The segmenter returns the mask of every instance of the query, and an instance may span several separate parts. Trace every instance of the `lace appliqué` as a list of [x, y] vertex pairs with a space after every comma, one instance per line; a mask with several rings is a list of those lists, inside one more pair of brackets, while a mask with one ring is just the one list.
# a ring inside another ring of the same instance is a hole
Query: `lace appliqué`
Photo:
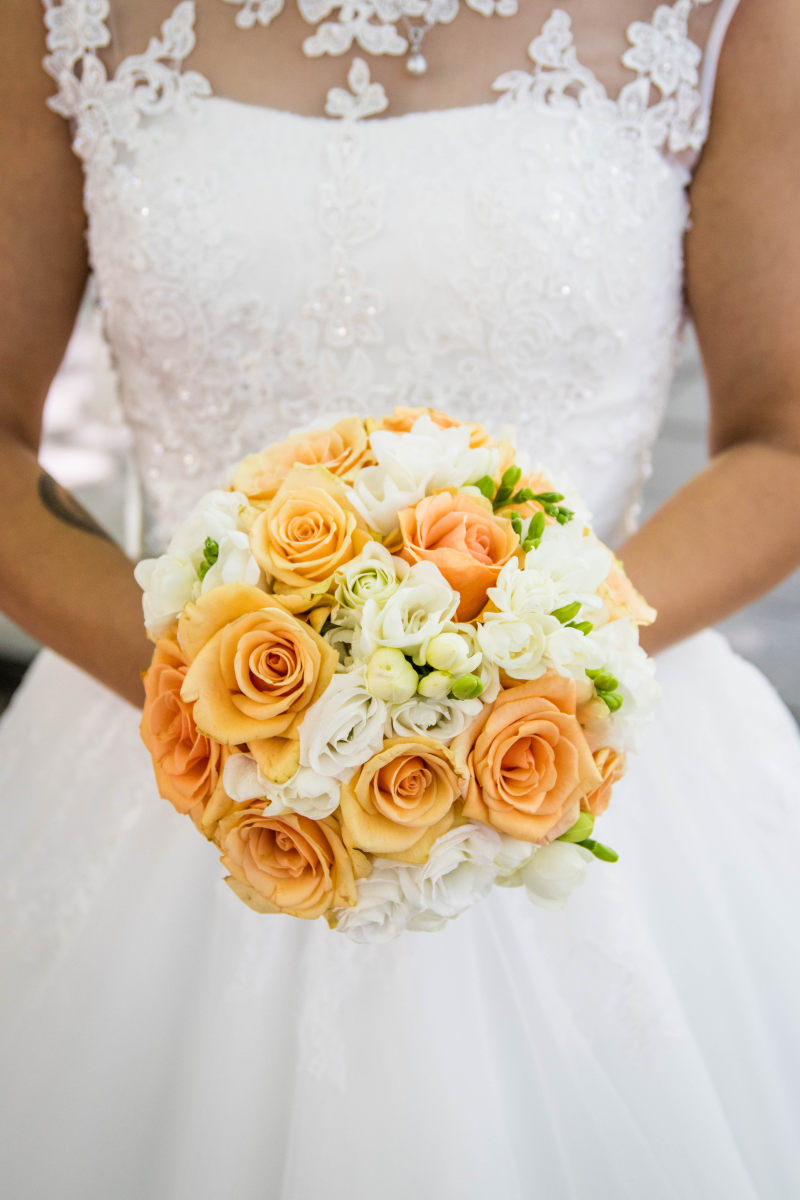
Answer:
[[[401, 18], [422, 18], [431, 23], [449, 23], [457, 16], [461, 0], [331, 0], [297, 0], [300, 13], [309, 24], [319, 25], [317, 31], [303, 42], [303, 50], [308, 56], [339, 55], [347, 52], [354, 43], [368, 53], [398, 55], [406, 53], [409, 48], [409, 41], [396, 27]], [[241, 8], [236, 17], [236, 24], [243, 29], [253, 28], [256, 23], [266, 26], [284, 9], [284, 0], [224, 0]], [[512, 16], [518, 11], [518, 0], [465, 0], [467, 7], [486, 16]], [[338, 10], [338, 20], [325, 21], [335, 11]]]
[[84, 161], [100, 153], [108, 163], [113, 159], [115, 143], [133, 150], [143, 117], [157, 117], [172, 109], [185, 111], [196, 97], [211, 95], [210, 83], [196, 71], [181, 71], [182, 63], [194, 47], [194, 5], [192, 0], [182, 0], [161, 27], [161, 37], [152, 39], [144, 53], [124, 59], [112, 81], [108, 79], [105, 66], [93, 51], [110, 43], [110, 35], [105, 22], [110, 10], [108, 0], [74, 0], [56, 5], [55, 0], [44, 0], [49, 54], [43, 65], [59, 86], [59, 93], [47, 101], [50, 108], [78, 124], [73, 148]]
[[[689, 38], [688, 21], [694, 7], [711, 0], [679, 0], [672, 6], [660, 5], [651, 23], [635, 22], [628, 27], [627, 36], [633, 47], [623, 55], [622, 64], [638, 72], [638, 78], [624, 86], [616, 100], [612, 100], [594, 73], [580, 63], [574, 44], [569, 14], [557, 8], [542, 28], [542, 33], [529, 44], [528, 53], [535, 66], [534, 72], [514, 71], [502, 74], [493, 84], [494, 90], [504, 93], [501, 104], [526, 98], [566, 110], [587, 110], [640, 135], [655, 149], [668, 148], [673, 154], [701, 149], [707, 135], [708, 115], [703, 109], [698, 88], [701, 51]], [[664, 98], [652, 104], [653, 88]]]

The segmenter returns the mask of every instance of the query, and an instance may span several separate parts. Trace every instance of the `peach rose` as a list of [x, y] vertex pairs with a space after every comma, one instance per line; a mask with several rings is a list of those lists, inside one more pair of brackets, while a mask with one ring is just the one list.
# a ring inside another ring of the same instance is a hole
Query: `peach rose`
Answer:
[[142, 739], [152, 758], [159, 794], [183, 814], [190, 814], [202, 831], [207, 832], [231, 805], [222, 787], [222, 772], [229, 749], [197, 729], [190, 704], [183, 700], [180, 693], [186, 676], [187, 664], [177, 644], [168, 638], [157, 641], [151, 664], [144, 677], [145, 695], [140, 731]]
[[494, 442], [486, 429], [478, 423], [457, 420], [448, 414], [434, 408], [396, 406], [391, 415], [376, 423], [375, 427], [392, 432], [403, 433], [410, 432], [416, 420], [423, 415], [428, 416], [439, 428], [449, 428], [465, 426], [470, 429], [470, 446], [474, 448], [492, 446]]
[[594, 752], [593, 759], [600, 775], [601, 783], [581, 800], [581, 809], [596, 817], [605, 812], [609, 804], [614, 784], [624, 775], [626, 766], [626, 755], [610, 747], [606, 746]]
[[433, 738], [387, 738], [382, 749], [361, 766], [350, 781], [341, 787], [341, 809], [343, 834], [347, 843], [368, 852], [403, 861], [420, 863], [426, 861], [430, 846], [452, 826], [454, 818], [453, 805], [460, 799], [465, 772], [457, 772], [451, 751]]
[[602, 599], [612, 621], [629, 616], [639, 625], [651, 625], [658, 615], [633, 585], [625, 572], [622, 562], [615, 558], [609, 574], [598, 589], [598, 594]]
[[[186, 607], [178, 625], [178, 639], [191, 661], [180, 694], [186, 704], [194, 703], [194, 719], [201, 730], [226, 745], [250, 743], [263, 771], [280, 782], [296, 768], [298, 729], [305, 710], [318, 698], [332, 677], [338, 655], [311, 627], [285, 610], [272, 596], [242, 583], [220, 585]], [[269, 769], [271, 756], [275, 757], [274, 770]]]
[[519, 540], [508, 519], [495, 516], [489, 500], [453, 491], [442, 491], [423, 499], [413, 507], [401, 511], [398, 515], [403, 544], [398, 554], [411, 563], [428, 560], [434, 563], [451, 586], [461, 594], [456, 616], [459, 621], [472, 621], [485, 606], [488, 588], [493, 586], [502, 567], [519, 548]]
[[358, 470], [374, 461], [368, 444], [366, 427], [363, 420], [353, 417], [344, 419], [329, 428], [295, 434], [257, 454], [246, 457], [237, 467], [232, 483], [232, 490], [239, 491], [256, 501], [268, 501], [272, 498], [293, 467], [297, 465], [321, 466], [350, 483]]
[[231, 874], [225, 880], [240, 899], [258, 913], [283, 913], [305, 919], [315, 919], [334, 907], [356, 905], [356, 878], [369, 872], [368, 860], [363, 856], [351, 853], [344, 845], [337, 819], [333, 816], [318, 821], [296, 814], [268, 817], [261, 802], [231, 814], [220, 823], [216, 839], [222, 852], [221, 862]]
[[250, 532], [250, 548], [259, 565], [279, 583], [275, 590], [295, 591], [299, 589], [324, 590], [337, 569], [357, 555], [370, 538], [365, 522], [350, 504], [343, 485], [325, 469], [314, 467], [293, 467], [268, 505], [255, 521]]
[[538, 679], [501, 692], [492, 706], [451, 744], [458, 764], [466, 765], [471, 775], [462, 815], [482, 821], [518, 839], [537, 844], [549, 843], [570, 828], [578, 818], [582, 799], [601, 783], [601, 777], [576, 716], [576, 682], [550, 671]]

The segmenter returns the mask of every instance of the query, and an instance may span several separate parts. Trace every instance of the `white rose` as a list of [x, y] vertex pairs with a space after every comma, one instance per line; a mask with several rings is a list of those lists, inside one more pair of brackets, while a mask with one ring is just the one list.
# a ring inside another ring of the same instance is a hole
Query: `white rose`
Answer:
[[357, 881], [357, 904], [353, 907], [345, 907], [332, 910], [336, 930], [343, 933], [355, 942], [364, 943], [386, 942], [399, 936], [406, 928], [412, 909], [406, 896], [402, 881], [409, 868], [405, 865], [386, 860], [376, 859], [371, 874]]
[[157, 558], [145, 559], [139, 562], [134, 570], [134, 577], [143, 591], [142, 603], [145, 626], [150, 636], [156, 638], [164, 634], [180, 615], [185, 605], [200, 593], [200, 583], [195, 566], [190, 559], [166, 554]]
[[260, 771], [255, 759], [250, 754], [235, 754], [227, 759], [223, 773], [223, 786], [226, 793], [234, 802], [242, 804], [255, 799], [266, 798], [269, 802], [268, 816], [279, 815], [286, 812], [296, 813], [318, 821], [332, 814], [339, 805], [340, 793], [339, 784], [334, 780], [321, 776], [309, 768], [301, 766], [291, 778], [283, 784], [279, 785], [265, 778]]
[[368, 600], [362, 610], [361, 633], [361, 652], [367, 655], [380, 646], [398, 648], [411, 655], [420, 666], [424, 661], [424, 649], [432, 638], [442, 631], [454, 614], [459, 602], [459, 596], [450, 586], [433, 563], [421, 562], [412, 566], [407, 577], [392, 596], [382, 606], [373, 600]]
[[434, 842], [426, 863], [412, 868], [402, 880], [408, 899], [418, 911], [408, 922], [408, 929], [432, 931], [441, 928], [444, 922], [455, 917], [487, 896], [493, 885], [497, 872], [494, 860], [501, 850], [500, 836], [486, 825], [469, 822], [452, 829]]
[[357, 557], [350, 561], [336, 573], [336, 584], [335, 597], [337, 604], [333, 619], [337, 625], [354, 627], [358, 624], [363, 606], [370, 598], [380, 605], [384, 603], [397, 589], [401, 580], [408, 575], [409, 566], [404, 560], [393, 556], [378, 542], [369, 542]]
[[460, 701], [448, 698], [436, 700], [417, 696], [401, 704], [389, 707], [389, 718], [386, 731], [387, 736], [412, 737], [423, 735], [447, 742], [462, 732], [481, 711], [482, 704], [480, 699]]
[[562, 909], [577, 886], [583, 881], [588, 863], [592, 861], [593, 855], [584, 847], [571, 843], [554, 841], [537, 849], [520, 873], [529, 898], [539, 906], [555, 910]]
[[346, 781], [361, 764], [382, 748], [387, 712], [383, 702], [370, 693], [366, 685], [364, 667], [334, 676], [320, 698], [305, 711], [299, 730], [301, 764], [310, 767], [321, 775]]

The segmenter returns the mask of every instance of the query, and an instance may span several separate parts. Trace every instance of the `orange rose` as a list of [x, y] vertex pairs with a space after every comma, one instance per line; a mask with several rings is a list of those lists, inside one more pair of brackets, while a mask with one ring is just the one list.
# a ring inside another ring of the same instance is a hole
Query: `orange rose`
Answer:
[[331, 908], [356, 905], [356, 877], [369, 872], [369, 863], [364, 856], [350, 853], [343, 843], [337, 818], [333, 816], [317, 821], [296, 814], [268, 817], [261, 802], [231, 814], [220, 823], [217, 840], [222, 852], [221, 862], [231, 874], [225, 880], [238, 897], [259, 913], [283, 913], [305, 919], [316, 919]]
[[602, 598], [612, 620], [630, 616], [638, 625], [651, 625], [657, 617], [656, 610], [649, 606], [644, 598], [633, 585], [625, 572], [622, 562], [615, 558], [609, 574], [598, 589], [598, 595]]
[[600, 775], [601, 781], [597, 787], [582, 799], [580, 808], [596, 817], [605, 812], [609, 805], [613, 786], [625, 773], [626, 761], [626, 755], [610, 747], [606, 746], [594, 752], [593, 759]]
[[332, 427], [293, 435], [278, 444], [272, 445], [260, 453], [246, 457], [237, 467], [232, 483], [233, 490], [242, 492], [253, 500], [266, 501], [272, 498], [293, 467], [297, 465], [323, 466], [333, 474], [351, 482], [358, 470], [374, 461], [368, 443], [365, 425], [361, 419], [355, 417], [342, 419]]
[[296, 591], [300, 589], [324, 590], [337, 569], [357, 555], [371, 537], [363, 520], [350, 504], [343, 485], [325, 469], [314, 467], [293, 467], [268, 505], [255, 521], [250, 532], [251, 551], [261, 567], [279, 583], [274, 590]]
[[576, 683], [551, 671], [542, 677], [501, 692], [490, 709], [452, 742], [457, 763], [467, 766], [471, 776], [462, 815], [480, 820], [518, 839], [539, 844], [549, 843], [572, 826], [578, 818], [582, 799], [601, 783], [601, 777], [576, 716]]
[[398, 516], [403, 542], [399, 555], [411, 563], [426, 560], [434, 563], [451, 586], [461, 594], [456, 616], [459, 621], [472, 621], [486, 605], [487, 589], [493, 586], [502, 567], [519, 548], [519, 540], [508, 519], [494, 516], [489, 500], [451, 491], [441, 491], [422, 500], [413, 507], [401, 511]]
[[367, 761], [341, 790], [341, 809], [343, 832], [346, 841], [362, 850], [397, 860], [420, 863], [426, 861], [430, 846], [452, 826], [454, 818], [453, 805], [461, 797], [462, 785], [450, 751], [434, 738], [387, 738], [382, 750]]
[[256, 588], [238, 582], [214, 588], [186, 607], [178, 626], [178, 640], [191, 660], [181, 692], [183, 701], [194, 704], [194, 718], [199, 728], [225, 745], [248, 743], [264, 772], [277, 781], [283, 781], [296, 770], [299, 724], [306, 709], [315, 701], [329, 683], [339, 656], [311, 627], [285, 610], [275, 599]]
[[416, 420], [421, 416], [426, 415], [440, 428], [450, 428], [464, 426], [470, 429], [470, 447], [475, 448], [495, 445], [494, 441], [482, 425], [471, 422], [462, 422], [439, 410], [425, 407], [412, 407], [396, 406], [391, 416], [384, 418], [374, 426], [391, 432], [405, 433], [410, 432]]
[[187, 664], [177, 644], [169, 639], [161, 639], [157, 643], [151, 664], [144, 677], [145, 695], [140, 731], [142, 739], [152, 758], [159, 794], [172, 803], [178, 812], [190, 815], [205, 833], [231, 805], [222, 787], [222, 772], [229, 749], [197, 729], [190, 704], [183, 700], [180, 693], [185, 679]]

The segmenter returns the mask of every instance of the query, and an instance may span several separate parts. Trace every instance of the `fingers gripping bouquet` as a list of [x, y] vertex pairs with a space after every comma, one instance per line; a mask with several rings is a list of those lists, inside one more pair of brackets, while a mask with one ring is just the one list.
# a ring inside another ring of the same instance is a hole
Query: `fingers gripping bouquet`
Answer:
[[318, 918], [358, 941], [383, 941], [405, 930], [437, 930], [498, 886], [524, 886], [534, 902], [560, 908], [593, 857], [613, 862], [616, 853], [594, 838], [594, 822], [605, 811], [639, 727], [658, 699], [651, 663], [639, 646], [637, 626], [655, 616], [580, 514], [542, 474], [522, 471], [509, 444], [433, 410], [398, 409], [385, 420], [345, 418], [330, 428], [297, 434], [240, 463], [228, 491], [209, 492], [175, 534], [165, 555], [138, 564], [146, 627], [155, 644], [141, 727], [161, 793], [218, 847], [231, 889], [256, 912]]

